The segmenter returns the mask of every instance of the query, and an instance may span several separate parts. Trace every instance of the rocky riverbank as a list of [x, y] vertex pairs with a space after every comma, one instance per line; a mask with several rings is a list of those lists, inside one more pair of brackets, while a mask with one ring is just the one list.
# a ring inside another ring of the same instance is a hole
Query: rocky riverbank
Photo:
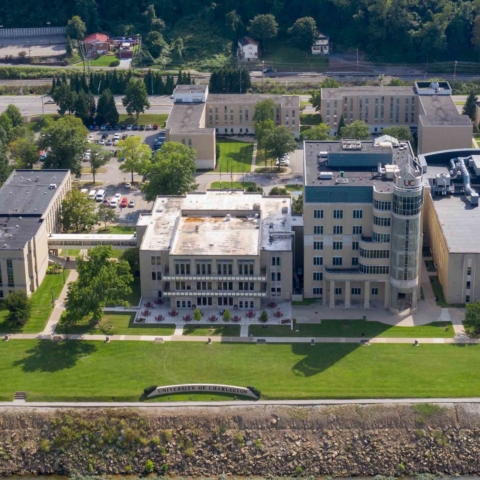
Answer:
[[469, 404], [447, 405], [427, 405], [307, 407], [281, 407], [173, 408], [91, 410], [87, 409], [63, 410], [26, 408], [18, 409], [0, 409], [0, 475], [26, 474], [140, 474], [152, 472], [187, 477], [207, 477], [224, 474], [267, 477], [272, 476], [411, 476], [421, 473], [439, 473], [451, 475], [480, 474], [480, 405]]

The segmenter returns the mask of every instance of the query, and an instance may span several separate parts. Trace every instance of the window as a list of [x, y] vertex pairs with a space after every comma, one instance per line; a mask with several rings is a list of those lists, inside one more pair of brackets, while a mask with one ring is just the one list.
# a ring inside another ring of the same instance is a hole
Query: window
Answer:
[[336, 219], [342, 219], [343, 217], [343, 210], [334, 210], [333, 213], [333, 218]]
[[343, 243], [341, 242], [333, 242], [333, 250], [342, 250], [343, 247]]
[[152, 256], [151, 259], [151, 265], [161, 265], [161, 257], [159, 256]]
[[360, 256], [364, 258], [382, 259], [386, 259], [390, 258], [390, 250], [370, 250], [360, 249]]
[[0, 298], [3, 298], [4, 296], [3, 290], [0, 290]]
[[212, 273], [212, 264], [210, 263], [201, 262], [197, 263], [196, 264], [196, 274], [199, 275], [211, 275]]
[[359, 250], [359, 242], [352, 242], [352, 250]]
[[322, 250], [323, 248], [323, 242], [315, 241], [313, 246], [314, 248], [314, 250]]
[[333, 265], [336, 266], [342, 266], [342, 257], [334, 257], [332, 258], [333, 262]]
[[211, 291], [212, 289], [212, 282], [197, 282], [197, 290], [207, 290]]
[[175, 262], [175, 275], [190, 275], [190, 263], [187, 263]]
[[465, 298], [465, 303], [469, 303], [470, 301], [470, 295], [467, 295]]
[[423, 200], [422, 195], [418, 195], [413, 197], [399, 197], [394, 194], [393, 201], [393, 211], [398, 214], [403, 215], [417, 215], [421, 211], [421, 207]]
[[388, 274], [389, 272], [389, 267], [387, 266], [368, 266], [360, 264], [359, 269], [360, 273], [373, 274]]
[[358, 266], [359, 264], [359, 258], [357, 257], [352, 257], [352, 266]]
[[361, 288], [360, 288], [355, 287], [351, 288], [351, 294], [354, 295], [361, 295]]
[[343, 227], [341, 226], [334, 226], [333, 229], [333, 234], [338, 234], [336, 235], [343, 234]]
[[323, 210], [314, 210], [314, 218], [321, 219], [323, 219]]
[[353, 210], [353, 218], [356, 219], [362, 219], [363, 217], [363, 211], [361, 210]]
[[233, 282], [218, 282], [217, 285], [217, 290], [222, 291], [232, 291], [233, 289]]
[[353, 226], [353, 235], [358, 235], [362, 234], [362, 226]]
[[277, 272], [277, 281], [281, 281], [281, 272]]
[[466, 288], [468, 291], [471, 287], [471, 283], [472, 282], [468, 281], [466, 283]]
[[[472, 271], [471, 267], [468, 267], [467, 270], [467, 275], [471, 275]], [[0, 284], [1, 282], [1, 271], [0, 273]]]
[[322, 287], [314, 287], [313, 290], [313, 295], [321, 295], [323, 294], [323, 290]]
[[321, 272], [314, 272], [313, 275], [313, 281], [322, 281], [323, 279], [323, 273]]
[[157, 272], [151, 272], [152, 276], [152, 280], [157, 280]]
[[254, 282], [239, 282], [239, 290], [244, 291], [254, 291]]
[[197, 306], [212, 306], [212, 297], [197, 297]]
[[246, 275], [253, 276], [254, 274], [254, 262], [252, 261], [239, 261], [238, 264], [238, 271], [239, 275]]
[[315, 266], [319, 266], [323, 265], [323, 257], [313, 257], [314, 265]]
[[375, 225], [383, 227], [390, 227], [391, 225], [391, 219], [389, 218], [378, 217], [374, 216], [373, 219]]
[[374, 295], [378, 295], [378, 287], [373, 287], [371, 290], [371, 294]]
[[335, 287], [334, 291], [335, 295], [342, 295], [342, 288], [338, 287]]
[[374, 200], [374, 208], [378, 210], [383, 210], [383, 211], [387, 210], [391, 210], [392, 206], [392, 202], [388, 201], [382, 201]]
[[281, 257], [272, 257], [272, 266], [280, 266], [281, 264]]
[[382, 243], [386, 242], [390, 242], [390, 234], [382, 234], [375, 232], [373, 232], [372, 238], [374, 242], [378, 242]]
[[323, 235], [323, 226], [314, 226], [314, 234], [317, 235]]
[[188, 146], [191, 147], [192, 147], [192, 140], [190, 139], [188, 139]]
[[231, 262], [217, 262], [217, 274], [220, 275], [232, 275], [233, 273], [233, 263]]

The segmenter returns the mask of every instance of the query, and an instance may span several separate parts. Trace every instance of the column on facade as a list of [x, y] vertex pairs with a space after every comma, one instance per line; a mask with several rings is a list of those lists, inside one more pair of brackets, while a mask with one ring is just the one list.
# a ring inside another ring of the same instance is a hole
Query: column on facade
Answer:
[[330, 283], [330, 308], [335, 308], [335, 281], [331, 280]]
[[390, 294], [391, 286], [389, 281], [385, 282], [384, 306], [387, 310], [389, 308], [390, 304]]
[[365, 284], [364, 304], [364, 306], [365, 310], [366, 309], [370, 308], [370, 290], [371, 292], [370, 285], [370, 281], [366, 281]]
[[351, 297], [351, 285], [350, 281], [345, 281], [345, 307], [346, 309], [350, 309]]

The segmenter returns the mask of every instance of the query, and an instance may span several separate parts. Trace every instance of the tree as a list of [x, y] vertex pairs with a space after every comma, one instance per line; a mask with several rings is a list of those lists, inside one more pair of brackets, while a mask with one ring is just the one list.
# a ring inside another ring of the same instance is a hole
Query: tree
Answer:
[[21, 137], [10, 144], [10, 152], [13, 159], [14, 159], [16, 168], [33, 169], [34, 165], [39, 161], [38, 149], [33, 132], [29, 131], [27, 135]]
[[310, 99], [309, 101], [315, 109], [315, 111], [320, 111], [321, 109], [321, 91], [319, 90], [317, 91], [312, 91], [310, 94]]
[[98, 208], [97, 214], [97, 218], [99, 222], [104, 223], [104, 229], [106, 232], [108, 223], [113, 223], [118, 222], [118, 216], [113, 208], [103, 203], [101, 203]]
[[150, 109], [150, 103], [148, 99], [147, 91], [144, 83], [141, 79], [135, 80], [134, 78], [130, 78], [129, 82], [125, 91], [125, 96], [122, 100], [122, 104], [124, 105], [129, 116], [132, 116], [135, 112], [137, 122], [140, 113], [144, 113], [146, 109]]
[[81, 159], [87, 148], [87, 137], [88, 131], [85, 127], [80, 119], [73, 117], [63, 117], [42, 129], [39, 141], [39, 147], [44, 150], [49, 149], [49, 153], [44, 163], [44, 168], [70, 169], [75, 176], [80, 176], [82, 167], [81, 163]]
[[158, 58], [162, 53], [165, 48], [168, 44], [164, 39], [161, 33], [157, 31], [150, 31], [145, 40], [145, 43], [148, 48], [148, 50], [153, 57]]
[[270, 40], [276, 37], [278, 33], [278, 24], [273, 14], [261, 14], [256, 16], [250, 20], [250, 24], [247, 28], [250, 33], [254, 38], [259, 39], [262, 43], [264, 47], [267, 40]]
[[13, 169], [9, 162], [9, 158], [7, 152], [7, 145], [0, 140], [0, 184], [4, 182], [8, 177]]
[[32, 302], [28, 297], [25, 291], [21, 290], [14, 290], [7, 296], [4, 302], [5, 308], [9, 311], [8, 318], [9, 322], [15, 325], [24, 325], [29, 319], [31, 315], [32, 309]]
[[327, 76], [320, 84], [320, 88], [338, 88], [341, 86], [340, 85], [334, 78], [328, 77]]
[[199, 321], [201, 321], [203, 316], [202, 315], [201, 311], [197, 308], [196, 308], [193, 313], [193, 316], [194, 320]]
[[288, 32], [291, 36], [293, 41], [300, 49], [310, 52], [312, 46], [317, 36], [317, 28], [315, 20], [311, 17], [304, 17], [296, 20], [292, 27], [288, 28]]
[[235, 11], [237, 10], [232, 10], [225, 15], [225, 25], [227, 32], [231, 38], [235, 38], [237, 36], [238, 32], [242, 25], [241, 16]]
[[120, 141], [118, 145], [117, 158], [124, 158], [119, 167], [122, 172], [131, 172], [131, 182], [134, 183], [134, 173], [141, 174], [145, 173], [150, 162], [151, 156], [151, 150], [149, 146], [143, 142], [143, 138], [140, 136], [132, 136]]
[[75, 91], [72, 91], [68, 85], [63, 83], [58, 87], [56, 87], [55, 91], [51, 94], [52, 98], [59, 107], [58, 113], [63, 116], [67, 111], [71, 114], [75, 107], [76, 93]]
[[345, 127], [345, 122], [343, 114], [342, 114], [339, 121], [338, 126], [338, 134], [341, 135], [342, 135], [342, 131]]
[[259, 317], [259, 321], [263, 322], [261, 323], [266, 323], [268, 320], [268, 315], [266, 311], [264, 310], [263, 309]]
[[382, 135], [388, 135], [393, 137], [398, 140], [409, 141], [412, 145], [414, 140], [409, 127], [405, 126], [393, 126], [382, 129]]
[[95, 176], [99, 168], [100, 168], [108, 163], [112, 155], [111, 151], [107, 150], [100, 145], [96, 144], [92, 144], [90, 147], [91, 152], [90, 157], [90, 161], [91, 171], [93, 178], [93, 182], [95, 185]]
[[165, 22], [161, 19], [156, 16], [155, 6], [152, 4], [147, 7], [147, 11], [143, 12], [143, 16], [147, 19], [147, 27], [149, 31], [155, 31], [160, 32], [165, 29]]
[[466, 331], [469, 336], [476, 336], [480, 334], [480, 302], [476, 302], [478, 303], [466, 304], [466, 310], [465, 319], [463, 323]]
[[292, 201], [292, 206], [293, 214], [296, 215], [302, 215], [303, 213], [303, 194], [300, 194], [297, 198], [293, 198]]
[[225, 309], [222, 316], [224, 322], [228, 322], [227, 323], [231, 321], [231, 313], [229, 309]]
[[365, 122], [360, 120], [357, 120], [347, 125], [340, 130], [339, 127], [339, 133], [342, 138], [351, 138], [361, 140], [366, 140], [370, 138], [370, 128]]
[[270, 190], [269, 195], [270, 196], [276, 196], [289, 195], [289, 194], [288, 190], [284, 187], [274, 187]]
[[123, 299], [132, 292], [130, 285], [133, 280], [129, 265], [126, 261], [113, 259], [113, 248], [109, 246], [100, 246], [89, 250], [87, 258], [81, 257], [77, 259], [76, 266], [78, 274], [78, 280], [69, 285], [66, 301], [67, 323], [73, 323], [77, 322], [90, 315], [93, 321], [97, 321], [101, 319], [104, 307], [109, 304], [127, 306], [127, 302]]
[[267, 99], [256, 103], [254, 112], [253, 119], [254, 124], [258, 122], [262, 122], [268, 120], [274, 120], [275, 118], [276, 102], [272, 99]]
[[85, 123], [90, 117], [90, 107], [86, 93], [82, 90], [80, 90], [74, 102], [74, 106], [73, 107], [75, 112], [75, 116], [79, 118]]
[[140, 267], [139, 250], [138, 248], [128, 248], [130, 249], [123, 250], [123, 251], [120, 258], [128, 263], [130, 267], [132, 274], [136, 275], [138, 271], [139, 272]]
[[71, 18], [68, 22], [67, 27], [67, 35], [71, 38], [80, 41], [84, 39], [86, 31], [87, 31], [86, 26], [80, 16], [76, 15]]
[[10, 118], [12, 127], [15, 128], [24, 124], [24, 120], [20, 110], [19, 109], [16, 105], [10, 104], [9, 104], [4, 112], [9, 118]]
[[473, 27], [471, 41], [474, 48], [477, 53], [477, 56], [480, 52], [480, 15], [477, 15], [475, 18]]
[[195, 182], [194, 175], [196, 172], [196, 151], [182, 144], [174, 142], [167, 142], [157, 152], [147, 170], [146, 177], [149, 182], [142, 186], [142, 191], [145, 193], [147, 201], [153, 201], [159, 195], [182, 195], [188, 192], [195, 191], [198, 186]]
[[77, 189], [72, 189], [66, 194], [62, 203], [62, 211], [61, 209], [63, 229], [68, 231], [73, 230], [77, 233], [81, 231], [88, 231], [98, 222], [98, 218], [95, 212], [95, 202], [82, 193]]
[[97, 114], [100, 118], [102, 123], [118, 123], [119, 119], [119, 114], [116, 106], [114, 97], [110, 89], [105, 89], [102, 93], [98, 101], [97, 110], [96, 108]]
[[314, 140], [321, 141], [329, 139], [329, 134], [330, 130], [327, 125], [322, 123], [322, 124], [315, 126], [302, 132], [301, 136], [303, 140]]
[[295, 139], [294, 135], [288, 127], [280, 125], [276, 127], [267, 137], [265, 141], [266, 143], [266, 148], [269, 152], [271, 157], [276, 158], [281, 158], [287, 154], [293, 151], [297, 148], [297, 143]]
[[475, 119], [476, 105], [477, 99], [476, 95], [472, 89], [468, 95], [464, 106], [462, 112], [463, 115], [467, 115], [473, 122]]
[[176, 38], [172, 44], [171, 48], [172, 50], [174, 59], [181, 61], [183, 60], [184, 43], [183, 38], [180, 37]]

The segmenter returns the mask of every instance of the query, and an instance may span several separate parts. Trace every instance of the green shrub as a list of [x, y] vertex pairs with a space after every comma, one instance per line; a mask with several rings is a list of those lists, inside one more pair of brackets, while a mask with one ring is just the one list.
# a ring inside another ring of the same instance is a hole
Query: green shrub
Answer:
[[295, 469], [295, 473], [298, 475], [301, 475], [303, 471], [303, 468], [301, 466], [297, 466]]
[[185, 455], [188, 457], [192, 457], [194, 455], [194, 451], [192, 447], [190, 447], [185, 449]]
[[157, 446], [160, 444], [160, 438], [157, 436], [156, 436], [151, 439], [151, 441], [152, 445]]
[[42, 438], [40, 441], [39, 445], [39, 449], [43, 451], [44, 452], [49, 452], [50, 450], [50, 443], [48, 439]]
[[160, 433], [160, 437], [163, 443], [169, 443], [171, 440], [173, 435], [171, 430], [162, 430]]
[[263, 310], [260, 315], [259, 319], [261, 322], [266, 323], [268, 320], [268, 315], [266, 311], [264, 310]]
[[116, 67], [120, 65], [120, 61], [117, 59], [115, 60], [111, 62], [110, 61], [109, 67]]
[[243, 446], [245, 445], [245, 441], [244, 436], [240, 433], [236, 433], [234, 437], [235, 441], [239, 446]]
[[154, 465], [153, 461], [149, 459], [146, 463], [144, 469], [145, 473], [152, 473], [154, 470]]

